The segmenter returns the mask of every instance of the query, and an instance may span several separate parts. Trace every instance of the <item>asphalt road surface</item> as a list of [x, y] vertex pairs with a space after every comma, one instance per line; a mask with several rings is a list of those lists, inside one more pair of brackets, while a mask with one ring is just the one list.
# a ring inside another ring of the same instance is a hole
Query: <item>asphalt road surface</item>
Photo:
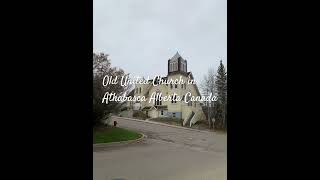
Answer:
[[94, 150], [93, 157], [93, 179], [96, 180], [227, 180], [227, 135], [212, 132], [188, 130], [184, 129], [165, 126], [143, 122], [139, 122], [118, 117], [113, 117], [113, 120], [118, 120], [118, 126], [144, 133], [148, 137], [141, 142], [127, 145], [106, 148], [98, 150]]

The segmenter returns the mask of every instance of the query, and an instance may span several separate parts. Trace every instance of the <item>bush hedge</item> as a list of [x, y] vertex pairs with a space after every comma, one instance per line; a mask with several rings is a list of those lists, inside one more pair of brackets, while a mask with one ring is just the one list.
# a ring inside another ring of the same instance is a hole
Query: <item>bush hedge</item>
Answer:
[[150, 118], [142, 111], [134, 111], [133, 113], [133, 117], [135, 117], [135, 118], [144, 120], [148, 118]]

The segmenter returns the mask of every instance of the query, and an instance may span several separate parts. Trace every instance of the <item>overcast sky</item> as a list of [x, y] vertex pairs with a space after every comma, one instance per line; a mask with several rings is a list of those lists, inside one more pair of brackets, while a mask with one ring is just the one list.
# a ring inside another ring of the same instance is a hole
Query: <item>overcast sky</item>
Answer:
[[200, 81], [210, 66], [216, 71], [221, 58], [226, 67], [227, 57], [227, 0], [94, 0], [94, 9], [93, 46], [95, 52], [103, 52], [110, 55], [112, 66], [116, 66], [121, 68], [135, 76], [148, 76], [152, 77], [156, 75], [167, 76], [167, 60], [173, 56], [178, 51], [183, 58], [187, 60], [188, 64], [188, 71], [192, 72], [196, 80]]

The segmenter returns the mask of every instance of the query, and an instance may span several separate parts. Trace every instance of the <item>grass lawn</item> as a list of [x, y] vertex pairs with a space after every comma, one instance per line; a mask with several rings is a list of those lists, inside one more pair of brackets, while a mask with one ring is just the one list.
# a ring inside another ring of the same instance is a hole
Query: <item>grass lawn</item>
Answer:
[[132, 140], [140, 138], [142, 135], [138, 133], [124, 129], [110, 126], [111, 127], [95, 128], [94, 127], [93, 134], [93, 144], [102, 143], [116, 142], [123, 141]]
[[172, 125], [181, 126], [182, 126], [182, 121], [184, 120], [173, 118], [164, 117], [162, 118], [156, 118], [148, 119], [152, 121], [160, 122]]

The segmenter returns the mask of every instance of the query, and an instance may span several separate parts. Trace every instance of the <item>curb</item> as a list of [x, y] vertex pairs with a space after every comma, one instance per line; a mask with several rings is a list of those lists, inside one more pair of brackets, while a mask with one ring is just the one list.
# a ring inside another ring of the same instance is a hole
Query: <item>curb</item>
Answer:
[[203, 132], [212, 133], [211, 131], [201, 130], [194, 129], [185, 127], [178, 126], [172, 125], [167, 124], [153, 121], [149, 121], [148, 119], [144, 120], [137, 119], [124, 117], [115, 116], [111, 116], [117, 118], [121, 118], [129, 120], [133, 120], [134, 121], [147, 123], [159, 125], [170, 127], [174, 128], [178, 128], [192, 131]]
[[103, 143], [93, 144], [93, 148], [94, 150], [100, 148], [115, 147], [125, 145], [141, 142], [142, 141], [146, 138], [148, 137], [144, 134], [142, 133], [138, 133], [142, 135], [140, 138], [132, 140], [124, 141], [117, 142]]

